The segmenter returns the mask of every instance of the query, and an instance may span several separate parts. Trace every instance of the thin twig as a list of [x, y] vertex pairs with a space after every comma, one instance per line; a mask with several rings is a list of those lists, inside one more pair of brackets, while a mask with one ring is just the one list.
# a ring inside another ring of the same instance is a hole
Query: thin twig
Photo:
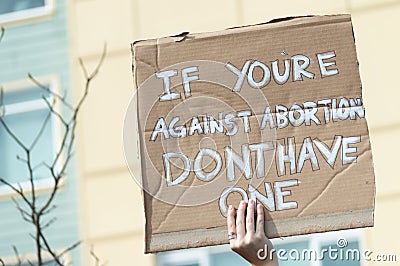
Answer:
[[79, 63], [83, 72], [85, 79], [88, 79], [89, 75], [88, 77], [88, 74], [87, 70], [83, 62], [83, 59], [81, 58], [77, 59], [79, 60]]
[[[91, 80], [98, 74], [99, 70], [103, 63], [107, 52], [107, 46], [108, 45], [104, 44], [103, 51], [102, 55], [98, 63], [98, 64], [92, 73], [88, 76], [88, 73], [82, 59], [80, 57], [79, 61], [81, 68], [84, 73], [86, 79], [86, 83], [84, 95], [80, 100], [77, 105], [75, 109], [75, 114], [77, 114], [88, 93], [89, 89], [89, 85]], [[76, 120], [76, 115], [75, 118]]]
[[104, 61], [107, 51], [107, 45], [108, 44], [104, 43], [103, 50], [102, 54], [97, 66], [90, 76], [89, 79], [90, 80], [94, 78], [98, 73]]
[[51, 248], [46, 238], [43, 234], [42, 230], [38, 230], [39, 235], [39, 239], [41, 239], [45, 246], [47, 251], [49, 252], [55, 261], [59, 266], [62, 266], [62, 264], [59, 259], [59, 257]]
[[17, 260], [17, 264], [18, 266], [22, 265], [22, 261], [17, 248], [14, 244], [13, 246], [13, 250]]
[[60, 170], [60, 176], [61, 174], [63, 175], [66, 170], [67, 165], [68, 167], [69, 162], [71, 159], [73, 155], [72, 147], [74, 140], [75, 136], [74, 133], [71, 137], [70, 145], [68, 145], [66, 158], [65, 161], [64, 165], [63, 166]]
[[[31, 205], [32, 212], [31, 214], [32, 220], [34, 223], [39, 223], [39, 217], [36, 217], [36, 192], [34, 179], [34, 175], [32, 167], [31, 158], [31, 150], [29, 149], [27, 150], [26, 151], [27, 160], [27, 164], [29, 175], [29, 179], [31, 187]], [[38, 254], [40, 254], [40, 252], [38, 249]]]
[[31, 207], [31, 203], [26, 197], [22, 188], [20, 184], [18, 182], [19, 189], [18, 189], [4, 179], [2, 178], [0, 178], [0, 183], [2, 183], [10, 188], [20, 196], [25, 202], [26, 203]]
[[67, 253], [78, 247], [82, 242], [83, 241], [79, 241], [77, 242], [66, 249], [59, 254], [59, 257], [61, 257]]
[[0, 117], [4, 116], [5, 114], [4, 98], [4, 89], [1, 85], [0, 88]]
[[[56, 157], [52, 165], [53, 172], [52, 170], [53, 177], [56, 183], [51, 193], [49, 198], [39, 212], [40, 215], [48, 208], [53, 200], [56, 193], [59, 180], [60, 179], [55, 176], [54, 169], [61, 155], [64, 150], [65, 145], [67, 141], [69, 130], [71, 130], [71, 135], [68, 147], [67, 157], [61, 169], [60, 174], [61, 175], [63, 174], [70, 160], [71, 152], [72, 148], [75, 138], [75, 131], [77, 123], [77, 117], [81, 107], [87, 96], [88, 95], [90, 82], [98, 73], [100, 68], [104, 61], [107, 50], [107, 47], [105, 43], [104, 47], [103, 52], [98, 64], [93, 72], [88, 77], [87, 71], [82, 60], [80, 60], [81, 66], [86, 78], [85, 91], [83, 95], [80, 99], [75, 109], [71, 122], [66, 127], [66, 131], [64, 136], [60, 147], [56, 155]], [[72, 129], [70, 126], [72, 122]]]
[[91, 256], [95, 259], [95, 266], [99, 266], [100, 265], [100, 261], [99, 257], [95, 254], [94, 249], [92, 244], [90, 252]]
[[4, 36], [5, 32], [5, 28], [2, 26], [1, 26], [0, 41], [1, 42]]
[[23, 219], [28, 222], [32, 222], [33, 221], [28, 218], [32, 215], [30, 214], [20, 206], [18, 202], [16, 201], [14, 197], [11, 198], [14, 203], [15, 204], [17, 209], [18, 209]]
[[62, 115], [55, 110], [53, 104], [50, 103], [47, 98], [43, 96], [42, 99], [44, 100], [48, 107], [50, 111], [50, 113], [52, 113], [57, 116], [57, 117], [65, 126], [67, 123], [62, 116]]
[[56, 205], [52, 205], [51, 207], [42, 213], [42, 215], [46, 215], [50, 213], [52, 211], [58, 207]]
[[69, 133], [71, 128], [69, 124], [64, 124], [65, 130], [64, 135], [62, 139], [61, 144], [56, 154], [56, 156], [51, 166], [51, 167], [53, 170], [54, 173], [54, 169], [57, 164], [59, 159], [60, 159], [66, 144], [67, 138], [68, 140]]
[[33, 167], [33, 169], [35, 172], [38, 168], [43, 167], [47, 168], [50, 172], [51, 171], [51, 167], [45, 162], [44, 161], [40, 163]]
[[48, 86], [46, 86], [40, 82], [30, 73], [28, 73], [28, 78], [37, 86], [46, 92], [50, 94], [61, 101], [64, 104], [70, 109], [72, 110], [74, 109], [72, 105], [66, 101], [65, 96], [64, 97], [57, 93], [51, 90], [50, 89]]
[[41, 126], [39, 131], [35, 137], [35, 138], [32, 142], [29, 148], [30, 149], [32, 150], [36, 145], [38, 141], [43, 134], [49, 121], [50, 121], [51, 115], [52, 112], [49, 112], [46, 117]]
[[68, 95], [68, 90], [64, 90], [62, 97], [65, 101], [66, 100]]
[[57, 219], [57, 217], [54, 217], [45, 224], [41, 226], [41, 229], [44, 230], [54, 223]]
[[26, 151], [29, 149], [20, 141], [20, 140], [13, 132], [8, 126], [7, 124], [2, 117], [1, 115], [0, 117], [0, 122], [3, 126], [10, 137], [22, 148]]
[[52, 175], [55, 183], [54, 185], [50, 195], [46, 202], [39, 211], [38, 214], [41, 215], [45, 212], [52, 202], [56, 194], [58, 188], [58, 184], [60, 180], [54, 173], [54, 171], [53, 170]]
[[23, 159], [19, 154], [18, 156], [17, 154], [16, 159], [24, 163], [27, 163], [27, 161], [24, 157]]
[[29, 236], [34, 240], [36, 240], [36, 237], [31, 233], [29, 233]]

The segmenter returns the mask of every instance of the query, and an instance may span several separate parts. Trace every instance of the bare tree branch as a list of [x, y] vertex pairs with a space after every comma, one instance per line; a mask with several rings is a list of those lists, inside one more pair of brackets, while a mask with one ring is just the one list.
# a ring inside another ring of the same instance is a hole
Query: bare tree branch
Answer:
[[[38, 81], [32, 74], [28, 74], [29, 79], [37, 86], [50, 95], [52, 97], [42, 97], [47, 106], [49, 112], [41, 123], [39, 129], [30, 146], [26, 146], [13, 130], [9, 126], [4, 118], [6, 114], [4, 102], [4, 93], [2, 87], [0, 87], [0, 125], [2, 125], [7, 133], [16, 143], [20, 147], [25, 151], [25, 155], [22, 157], [18, 155], [17, 159], [25, 164], [28, 168], [31, 197], [25, 192], [20, 183], [13, 184], [5, 179], [0, 177], [0, 183], [6, 185], [13, 191], [27, 204], [28, 208], [24, 208], [17, 200], [13, 198], [16, 207], [24, 220], [30, 223], [34, 226], [34, 234], [29, 234], [35, 240], [36, 253], [36, 257], [35, 265], [28, 261], [32, 265], [42, 266], [46, 263], [41, 255], [45, 252], [51, 255], [53, 263], [62, 266], [61, 256], [77, 247], [81, 242], [77, 242], [60, 253], [56, 252], [51, 246], [47, 238], [44, 233], [44, 230], [50, 227], [57, 220], [55, 216], [44, 222], [43, 217], [56, 208], [53, 202], [57, 194], [58, 190], [73, 155], [73, 148], [76, 136], [77, 120], [81, 108], [89, 93], [91, 81], [97, 76], [106, 56], [107, 47], [105, 44], [103, 51], [98, 63], [90, 75], [84, 64], [82, 59], [78, 60], [86, 80], [83, 93], [76, 102], [76, 105], [72, 104], [67, 101], [67, 93], [60, 95]], [[33, 166], [32, 153], [42, 137], [53, 114], [63, 126], [62, 136], [59, 146], [57, 146], [54, 156], [51, 162], [42, 162]], [[48, 174], [54, 181], [51, 191], [39, 200], [37, 194], [35, 183], [35, 177], [37, 169], [44, 166], [48, 171]], [[63, 107], [67, 107], [69, 111], [67, 113], [55, 110], [56, 102], [62, 104]], [[22, 265], [22, 261], [15, 246], [14, 247], [14, 252], [18, 260], [18, 265]], [[100, 261], [92, 249], [91, 254], [96, 260], [96, 265], [100, 265]], [[3, 27], [0, 37], [0, 42], [3, 37], [4, 33]], [[0, 259], [0, 266], [5, 263]]]
[[26, 197], [22, 188], [20, 184], [18, 182], [19, 189], [18, 189], [14, 186], [5, 180], [6, 179], [0, 178], [0, 183], [2, 183], [10, 188], [20, 196], [25, 202], [25, 203], [29, 205], [29, 207], [33, 207], [31, 205], [31, 203]]
[[45, 246], [46, 249], [50, 254], [53, 258], [56, 263], [61, 266], [62, 266], [62, 264], [60, 260], [59, 261], [59, 256], [53, 251], [48, 242], [46, 238], [43, 234], [42, 230], [39, 230], [38, 232], [40, 236], [39, 237], [42, 241]]
[[[75, 109], [70, 123], [66, 127], [67, 131], [66, 131], [59, 150], [54, 161], [52, 166], [53, 172], [53, 176], [56, 183], [52, 192], [48, 200], [39, 212], [40, 215], [47, 209], [53, 200], [56, 193], [59, 180], [59, 178], [55, 177], [54, 169], [61, 155], [64, 150], [65, 144], [66, 144], [69, 131], [71, 130], [71, 134], [67, 152], [66, 159], [60, 171], [60, 175], [62, 175], [69, 163], [71, 156], [72, 147], [75, 139], [75, 131], [77, 123], [77, 117], [81, 107], [88, 94], [89, 90], [90, 81], [98, 74], [99, 70], [102, 65], [104, 61], [107, 50], [107, 47], [105, 43], [104, 47], [103, 52], [98, 64], [95, 69], [90, 76], [87, 75], [87, 71], [84, 65], [82, 60], [80, 58], [81, 65], [85, 75], [86, 79], [85, 91], [83, 95], [80, 99]], [[72, 129], [70, 126], [72, 122]]]

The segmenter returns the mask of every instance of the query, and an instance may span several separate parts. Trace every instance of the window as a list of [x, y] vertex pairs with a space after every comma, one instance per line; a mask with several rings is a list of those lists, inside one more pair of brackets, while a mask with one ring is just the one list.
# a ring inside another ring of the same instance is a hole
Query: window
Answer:
[[[360, 259], [352, 258], [352, 252], [346, 252], [356, 249], [362, 254], [363, 233], [362, 229], [351, 229], [353, 230], [338, 231], [299, 236], [289, 237], [281, 239], [274, 239], [272, 240], [275, 250], [284, 249], [289, 254], [293, 249], [299, 251], [299, 255], [292, 253], [292, 259], [287, 253], [284, 257], [288, 260], [279, 260], [279, 266], [287, 266], [291, 265], [300, 266], [362, 266], [366, 265], [361, 255]], [[333, 252], [329, 256], [329, 246], [333, 250], [338, 250]], [[305, 249], [306, 250], [304, 258], [302, 253]], [[349, 254], [349, 258], [346, 260], [346, 254]], [[316, 258], [315, 255], [319, 257], [320, 259]], [[340, 244], [344, 244], [341, 246], [337, 246]], [[342, 253], [342, 260], [340, 257]]]
[[[43, 163], [51, 164], [55, 154], [55, 142], [57, 134], [56, 119], [51, 114], [47, 104], [42, 97], [46, 97], [47, 101], [52, 102], [52, 97], [49, 93], [42, 89], [37, 87], [20, 87], [20, 88], [5, 91], [3, 97], [3, 104], [1, 107], [3, 115], [2, 117], [8, 127], [18, 138], [25, 146], [30, 147], [35, 140], [35, 138], [41, 131], [41, 135], [38, 139], [31, 153], [31, 161], [33, 169], [33, 176], [37, 190], [51, 185], [50, 173]], [[13, 184], [20, 183], [25, 190], [30, 190], [29, 175], [29, 170], [24, 160], [26, 160], [26, 153], [7, 132], [4, 126], [0, 123], [0, 176], [4, 179]], [[0, 184], [0, 194], [8, 194], [12, 192], [7, 186]], [[48, 86], [54, 89], [51, 82]]]
[[[225, 265], [236, 266], [249, 265], [246, 261], [238, 255], [230, 250], [228, 245], [218, 246], [165, 252], [157, 254], [157, 266], [214, 266]], [[272, 239], [275, 250], [283, 249], [288, 253], [293, 250], [297, 251], [301, 254], [303, 250], [311, 251], [315, 250], [319, 255], [323, 249], [335, 248], [339, 250], [338, 243], [339, 240], [344, 240], [346, 245], [343, 246], [343, 251], [356, 249], [362, 252], [362, 230], [361, 229], [350, 230], [291, 237], [287, 237], [283, 239]], [[287, 259], [279, 260], [279, 266], [286, 266], [293, 265], [296, 266], [333, 266], [337, 265], [344, 266], [364, 266], [365, 264], [362, 258], [358, 259], [349, 259], [345, 260], [337, 259], [332, 259], [326, 255], [320, 260], [312, 259], [304, 259], [299, 255], [300, 259], [292, 259], [286, 254]], [[296, 252], [292, 252], [292, 258], [296, 257]]]
[[234, 254], [226, 244], [222, 246], [207, 247], [201, 248], [192, 249], [173, 251], [165, 252], [157, 254], [157, 266], [207, 266], [224, 265], [237, 266], [248, 265], [248, 263], [241, 257], [235, 253]]
[[[19, 254], [19, 259], [15, 256], [10, 256], [5, 258], [1, 258], [4, 260], [4, 264], [7, 265], [13, 265], [26, 266], [37, 265], [36, 257], [37, 255], [33, 253], [28, 253], [30, 254]], [[54, 266], [59, 265], [59, 264], [55, 262], [53, 258], [48, 254], [42, 254], [42, 258], [43, 260], [42, 264], [48, 266]], [[64, 264], [65, 265], [71, 265], [71, 260], [70, 253], [65, 253], [59, 258], [60, 262]], [[59, 254], [62, 251], [57, 251], [55, 252]]]
[[[57, 266], [60, 265], [56, 262], [51, 260], [46, 260], [41, 264], [49, 266]], [[26, 261], [28, 262], [24, 262], [18, 266], [32, 266], [32, 262], [30, 261]], [[36, 261], [35, 263], [37, 263]], [[35, 265], [34, 263], [33, 265]]]
[[52, 12], [53, 6], [52, 0], [1, 0], [0, 7], [0, 23], [8, 22], [46, 15]]

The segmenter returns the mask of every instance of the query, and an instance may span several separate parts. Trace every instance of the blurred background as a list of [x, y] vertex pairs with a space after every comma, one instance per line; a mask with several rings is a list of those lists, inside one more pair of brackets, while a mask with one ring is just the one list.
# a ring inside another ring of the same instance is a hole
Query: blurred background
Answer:
[[[162, 253], [157, 255], [144, 255], [144, 214], [140, 189], [128, 172], [123, 155], [122, 134], [124, 114], [133, 93], [130, 44], [135, 40], [174, 35], [184, 31], [197, 32], [222, 30], [226, 28], [264, 22], [278, 17], [319, 14], [351, 13], [355, 35], [363, 88], [363, 94], [370, 130], [377, 182], [375, 224], [373, 228], [328, 233], [274, 240], [276, 247], [303, 249], [309, 247], [319, 249], [336, 244], [337, 238], [345, 238], [349, 248], [369, 249], [375, 254], [397, 254], [397, 262], [385, 263], [375, 261], [318, 261], [282, 262], [282, 265], [398, 265], [400, 258], [400, 214], [400, 175], [397, 171], [400, 155], [400, 116], [397, 109], [400, 95], [400, 87], [398, 83], [400, 54], [397, 50], [400, 46], [400, 0], [304, 0], [292, 1], [244, 0], [194, 1], [173, 0], [165, 1], [143, 0], [0, 0], [0, 24], [6, 28], [6, 34], [0, 45], [0, 83], [5, 89], [6, 94], [15, 108], [10, 121], [23, 138], [28, 138], [31, 131], [38, 126], [43, 105], [35, 105], [35, 86], [27, 78], [28, 71], [42, 82], [56, 91], [67, 92], [70, 98], [77, 99], [83, 92], [85, 81], [78, 60], [80, 56], [90, 69], [94, 68], [101, 56], [104, 42], [108, 44], [107, 56], [98, 76], [93, 82], [92, 90], [79, 118], [75, 156], [57, 198], [56, 222], [46, 232], [53, 246], [60, 251], [81, 238], [84, 243], [66, 255], [74, 265], [95, 265], [94, 257], [90, 254], [91, 246], [99, 258], [108, 265], [246, 265], [244, 261], [223, 246]], [[21, 255], [27, 259], [34, 254], [33, 241], [28, 235], [34, 228], [22, 220], [11, 199], [15, 194], [0, 185], [0, 257], [12, 264], [15, 258], [12, 246], [17, 246]], [[14, 161], [17, 151], [3, 129], [0, 129], [0, 175], [20, 176], [21, 167]], [[54, 142], [57, 138], [57, 125], [51, 122], [38, 152], [42, 157], [51, 156]], [[46, 188], [46, 180], [42, 180], [42, 193], [50, 193]]]

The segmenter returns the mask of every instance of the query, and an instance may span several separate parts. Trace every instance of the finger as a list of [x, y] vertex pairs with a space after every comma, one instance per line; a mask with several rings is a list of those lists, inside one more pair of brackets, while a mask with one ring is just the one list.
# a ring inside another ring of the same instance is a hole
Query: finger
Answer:
[[255, 207], [254, 200], [250, 199], [248, 203], [247, 209], [246, 220], [246, 232], [249, 233], [253, 233], [255, 232], [254, 215]]
[[[228, 211], [227, 218], [227, 222], [228, 234], [230, 234], [232, 232], [236, 234], [236, 230], [235, 215], [235, 211], [232, 205], [230, 205]], [[229, 242], [231, 243], [236, 239], [230, 239]]]
[[261, 234], [265, 234], [264, 227], [264, 210], [262, 204], [258, 204], [257, 207], [257, 220], [256, 229], [256, 233]]
[[239, 205], [237, 212], [236, 223], [237, 238], [239, 239], [243, 239], [245, 235], [245, 218], [246, 202], [242, 200]]

